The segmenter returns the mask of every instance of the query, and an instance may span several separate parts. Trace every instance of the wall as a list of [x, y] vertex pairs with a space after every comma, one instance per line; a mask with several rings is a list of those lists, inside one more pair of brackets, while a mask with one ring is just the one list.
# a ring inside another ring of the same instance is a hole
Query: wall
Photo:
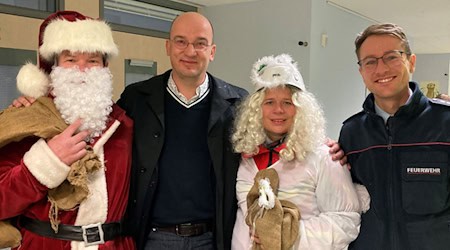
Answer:
[[[362, 104], [365, 98], [365, 86], [358, 70], [357, 59], [355, 53], [354, 42], [356, 35], [372, 23], [355, 15], [349, 13], [328, 4], [324, 0], [319, 1], [313, 1], [312, 6], [311, 35], [311, 50], [310, 73], [311, 84], [310, 91], [315, 94], [322, 104], [327, 120], [327, 128], [328, 136], [334, 139], [338, 139], [340, 129], [343, 121], [355, 113], [359, 112], [362, 108]], [[322, 34], [328, 35], [328, 41], [326, 46], [322, 48], [321, 41]]]
[[98, 18], [100, 13], [99, 10], [100, 6], [100, 2], [97, 0], [65, 0], [64, 2], [64, 6], [66, 10], [75, 10], [86, 15], [94, 18]]
[[[38, 38], [39, 26], [42, 20], [30, 18], [11, 15], [5, 14], [0, 14], [0, 47], [21, 49], [32, 50], [36, 50], [38, 45]], [[26, 32], [22, 31], [26, 30]]]
[[250, 71], [253, 64], [258, 58], [268, 55], [276, 55], [282, 53], [288, 53], [298, 62], [304, 79], [308, 83], [309, 73], [309, 47], [298, 46], [298, 41], [309, 41], [311, 12], [310, 0], [261, 0], [252, 2], [209, 7], [199, 10], [210, 19], [214, 27], [215, 35], [214, 39], [217, 46], [216, 58], [210, 65], [209, 72], [232, 83], [243, 87], [252, 92], [254, 88], [249, 81]]
[[[327, 130], [329, 136], [337, 140], [342, 122], [352, 114], [359, 111], [365, 96], [365, 88], [358, 71], [353, 44], [356, 34], [369, 25], [368, 21], [326, 4], [326, 0], [258, 0], [260, 1], [220, 6], [208, 7], [201, 10], [213, 23], [215, 31], [215, 41], [218, 47], [215, 60], [211, 65], [209, 71], [221, 78], [244, 87], [252, 92], [253, 88], [249, 82], [250, 69], [256, 59], [266, 55], [288, 53], [299, 63], [300, 69], [308, 89], [317, 96], [318, 100], [323, 106], [328, 123]], [[322, 33], [326, 33], [328, 37], [328, 44], [325, 48], [321, 47], [320, 41]], [[306, 41], [310, 44], [306, 47], [297, 45], [299, 40]]]
[[416, 54], [416, 67], [412, 79], [419, 84], [424, 81], [428, 81], [439, 82], [440, 86], [440, 93], [449, 94], [449, 72], [450, 54]]
[[[124, 88], [125, 77], [124, 74], [124, 59], [152, 60], [157, 62], [157, 72], [161, 73], [170, 68], [170, 64], [169, 59], [166, 55], [165, 50], [165, 39], [144, 36], [113, 31], [113, 37], [119, 48], [120, 53], [118, 57], [112, 59], [109, 65], [113, 75], [114, 93], [113, 99], [117, 100]], [[38, 33], [39, 27], [43, 20], [5, 14], [0, 13], [0, 47], [34, 50], [38, 49]], [[100, 13], [99, 6], [100, 0], [65, 0], [65, 9], [78, 11], [86, 15], [93, 17], [98, 17]]]

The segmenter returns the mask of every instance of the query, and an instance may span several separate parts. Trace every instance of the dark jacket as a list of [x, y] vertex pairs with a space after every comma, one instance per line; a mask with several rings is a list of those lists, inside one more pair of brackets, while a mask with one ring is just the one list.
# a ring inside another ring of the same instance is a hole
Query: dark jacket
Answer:
[[444, 104], [429, 99], [421, 93], [416, 83], [410, 81], [410, 88], [414, 91], [410, 102], [399, 109], [385, 124], [383, 119], [375, 113], [373, 94], [369, 95], [363, 105], [364, 110], [345, 121], [341, 131], [339, 142], [346, 153], [350, 164], [353, 180], [366, 186], [371, 196], [370, 210], [362, 216], [361, 230], [357, 239], [350, 245], [350, 249], [378, 250], [383, 249], [416, 250], [440, 250], [449, 249], [450, 243], [450, 195], [449, 191], [450, 145], [450, 108]]
[[[125, 88], [118, 103], [134, 121], [133, 157], [130, 196], [130, 200], [128, 205], [125, 230], [136, 237], [138, 249], [143, 249], [151, 224], [149, 217], [154, 193], [158, 183], [158, 168], [157, 164], [163, 147], [165, 135], [164, 128], [164, 98], [170, 71], [163, 73], [148, 80], [136, 83]], [[229, 84], [208, 74], [212, 97], [212, 103], [208, 129], [208, 145], [214, 169], [216, 186], [216, 213], [214, 234], [216, 239], [217, 249], [230, 249], [232, 232], [236, 214], [237, 206], [235, 195], [235, 188], [237, 171], [239, 164], [239, 156], [233, 152], [230, 140], [230, 136], [236, 105], [248, 93], [244, 90]]]

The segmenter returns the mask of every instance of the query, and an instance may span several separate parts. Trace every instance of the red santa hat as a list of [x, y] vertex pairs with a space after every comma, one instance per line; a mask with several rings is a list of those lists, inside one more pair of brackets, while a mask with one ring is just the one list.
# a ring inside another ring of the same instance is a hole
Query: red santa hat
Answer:
[[74, 11], [60, 11], [51, 15], [43, 21], [40, 27], [39, 40], [39, 67], [29, 62], [21, 68], [17, 76], [17, 87], [22, 94], [37, 98], [48, 94], [50, 83], [49, 75], [55, 62], [55, 57], [65, 50], [72, 52], [102, 52], [107, 58], [118, 55], [118, 50], [117, 46], [114, 42], [111, 29], [107, 23], [103, 21], [90, 18]]

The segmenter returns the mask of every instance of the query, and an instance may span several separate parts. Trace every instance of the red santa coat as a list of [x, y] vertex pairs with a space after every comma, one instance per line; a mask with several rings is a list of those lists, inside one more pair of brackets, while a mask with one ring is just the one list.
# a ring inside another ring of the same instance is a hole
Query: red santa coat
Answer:
[[[44, 221], [49, 221], [48, 215], [50, 204], [47, 200], [47, 191], [60, 185], [65, 179], [69, 170], [68, 166], [61, 162], [48, 147], [43, 139], [33, 138], [27, 138], [19, 142], [11, 143], [0, 149], [0, 220], [22, 215]], [[131, 161], [132, 129], [133, 123], [118, 106], [114, 105], [107, 128], [101, 137], [97, 139], [93, 145], [94, 151], [99, 157], [104, 167], [90, 176], [88, 185], [90, 192], [88, 198], [72, 211], [60, 211], [58, 217], [62, 224], [77, 225], [87, 225], [95, 223], [104, 223], [120, 221], [124, 215], [128, 198]], [[23, 228], [21, 232], [23, 237], [20, 249], [44, 249], [49, 250], [72, 249], [136, 249], [133, 239], [129, 237], [120, 237], [101, 245], [85, 247], [83, 242], [60, 240], [42, 237]]]

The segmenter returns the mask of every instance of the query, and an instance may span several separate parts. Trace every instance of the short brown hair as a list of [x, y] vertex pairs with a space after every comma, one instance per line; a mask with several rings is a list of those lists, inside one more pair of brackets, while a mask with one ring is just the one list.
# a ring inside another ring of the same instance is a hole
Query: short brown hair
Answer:
[[405, 53], [409, 57], [412, 52], [406, 35], [401, 27], [395, 24], [389, 23], [385, 23], [381, 24], [375, 24], [368, 27], [362, 32], [358, 34], [355, 40], [355, 45], [356, 49], [355, 51], [359, 60], [359, 51], [362, 44], [369, 36], [376, 35], [389, 35], [399, 39], [402, 43], [403, 48], [404, 46]]

